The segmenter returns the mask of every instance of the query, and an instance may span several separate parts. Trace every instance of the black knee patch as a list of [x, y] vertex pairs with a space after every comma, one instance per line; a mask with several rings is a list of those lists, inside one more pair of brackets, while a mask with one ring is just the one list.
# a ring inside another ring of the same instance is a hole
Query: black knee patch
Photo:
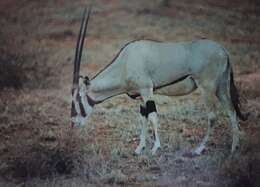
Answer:
[[140, 112], [142, 116], [147, 118], [148, 116], [146, 109], [146, 108], [141, 105], [140, 106]]
[[156, 106], [154, 101], [150, 100], [149, 99], [146, 103], [146, 107], [147, 117], [150, 113], [154, 112], [157, 112]]
[[140, 109], [140, 111], [141, 115], [147, 118], [148, 118], [148, 115], [153, 112], [157, 112], [156, 106], [154, 101], [150, 100], [149, 99], [146, 103], [146, 107], [143, 107], [141, 104]]

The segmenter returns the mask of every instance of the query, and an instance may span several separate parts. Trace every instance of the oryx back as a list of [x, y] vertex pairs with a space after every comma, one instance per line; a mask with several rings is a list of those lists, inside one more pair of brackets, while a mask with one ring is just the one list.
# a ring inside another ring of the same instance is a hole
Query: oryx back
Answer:
[[[162, 88], [183, 80], [189, 76], [195, 80], [198, 79], [208, 79], [214, 82], [218, 79], [225, 70], [227, 62], [227, 55], [223, 47], [216, 43], [208, 40], [201, 40], [193, 42], [167, 43], [140, 40], [133, 43], [127, 47], [125, 58], [120, 58], [125, 67], [124, 70], [124, 74], [128, 89], [131, 88], [131, 92], [137, 92], [139, 88], [152, 87], [155, 89]], [[191, 79], [185, 81], [192, 86], [195, 87]]]

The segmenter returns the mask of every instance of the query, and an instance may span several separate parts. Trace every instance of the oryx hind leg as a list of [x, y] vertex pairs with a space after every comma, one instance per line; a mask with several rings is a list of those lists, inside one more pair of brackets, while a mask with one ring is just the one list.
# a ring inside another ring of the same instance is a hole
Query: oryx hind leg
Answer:
[[160, 139], [158, 129], [160, 126], [157, 114], [156, 106], [154, 101], [153, 98], [153, 89], [151, 88], [147, 89], [142, 89], [140, 92], [142, 100], [143, 100], [146, 111], [147, 120], [151, 123], [152, 123], [153, 127], [155, 140], [152, 150], [152, 154], [154, 155], [160, 146]]
[[204, 150], [209, 139], [212, 134], [214, 125], [216, 120], [216, 115], [215, 113], [216, 109], [216, 105], [218, 101], [216, 94], [216, 86], [215, 81], [209, 80], [205, 80], [202, 82], [198, 82], [197, 84], [201, 92], [202, 97], [206, 108], [207, 114], [207, 115], [208, 125], [206, 134], [203, 139], [199, 146], [195, 149], [195, 153], [197, 154], [201, 154], [203, 150]]
[[233, 152], [237, 149], [239, 148], [239, 138], [240, 132], [237, 117], [236, 112], [233, 105], [230, 94], [230, 89], [229, 77], [223, 77], [217, 91], [217, 95], [222, 105], [223, 109], [227, 114], [229, 118], [229, 124], [231, 125], [232, 129], [232, 147], [231, 152]]

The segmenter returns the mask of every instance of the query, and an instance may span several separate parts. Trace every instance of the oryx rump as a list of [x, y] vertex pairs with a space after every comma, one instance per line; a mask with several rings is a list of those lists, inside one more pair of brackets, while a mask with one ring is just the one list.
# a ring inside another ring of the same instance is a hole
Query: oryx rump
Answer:
[[[154, 154], [160, 146], [159, 134], [158, 129], [159, 124], [156, 107], [152, 94], [157, 93], [172, 96], [189, 94], [198, 88], [200, 91], [208, 111], [208, 130], [202, 142], [194, 152], [200, 154], [205, 147], [211, 133], [216, 117], [215, 112], [215, 106], [219, 101], [227, 113], [229, 117], [233, 135], [232, 152], [239, 144], [239, 131], [237, 117], [244, 118], [239, 109], [239, 98], [234, 83], [232, 70], [227, 51], [219, 44], [209, 40], [201, 40], [189, 42], [172, 43], [168, 42], [166, 43], [147, 40], [139, 40], [133, 41], [125, 45], [111, 63], [90, 80], [86, 77], [79, 78], [79, 68], [82, 46], [76, 50], [74, 75], [73, 92], [72, 123], [78, 125], [84, 125], [94, 105], [102, 102], [107, 99], [120, 94], [126, 94], [133, 98], [141, 98], [143, 102], [140, 108], [140, 112], [142, 120], [142, 130], [140, 138], [140, 143], [135, 151], [138, 155], [145, 146], [145, 140], [148, 121], [152, 123], [154, 129], [155, 141], [152, 153]], [[82, 23], [84, 31], [88, 18], [84, 17]], [[79, 41], [84, 41], [84, 34], [80, 34]]]

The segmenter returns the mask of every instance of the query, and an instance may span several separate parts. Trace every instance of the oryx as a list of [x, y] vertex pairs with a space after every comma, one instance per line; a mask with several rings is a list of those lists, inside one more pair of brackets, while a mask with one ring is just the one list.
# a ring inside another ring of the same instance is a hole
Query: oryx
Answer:
[[195, 153], [200, 154], [205, 147], [211, 133], [216, 116], [214, 111], [216, 103], [220, 102], [227, 113], [229, 117], [233, 135], [232, 152], [239, 146], [239, 130], [237, 116], [244, 120], [246, 117], [240, 113], [240, 108], [238, 93], [233, 80], [233, 75], [228, 53], [221, 45], [212, 41], [203, 39], [198, 41], [174, 43], [166, 43], [147, 40], [140, 40], [130, 42], [123, 47], [109, 65], [94, 76], [91, 80], [87, 77], [79, 77], [81, 54], [85, 36], [86, 29], [90, 13], [89, 10], [86, 18], [86, 10], [82, 22], [76, 50], [74, 69], [73, 86], [72, 92], [73, 96], [72, 105], [72, 123], [75, 125], [83, 126], [88, 118], [95, 104], [101, 103], [107, 99], [120, 94], [126, 94], [133, 98], [140, 98], [143, 102], [140, 107], [140, 112], [142, 120], [142, 128], [140, 138], [140, 143], [134, 152], [140, 154], [145, 146], [146, 131], [148, 122], [152, 124], [154, 129], [155, 141], [152, 151], [153, 155], [160, 146], [160, 142], [158, 128], [159, 124], [156, 107], [153, 97], [155, 92], [170, 96], [189, 94], [198, 88], [200, 91], [208, 111], [207, 115], [208, 119], [208, 129], [206, 135], [200, 145], [195, 149]]

